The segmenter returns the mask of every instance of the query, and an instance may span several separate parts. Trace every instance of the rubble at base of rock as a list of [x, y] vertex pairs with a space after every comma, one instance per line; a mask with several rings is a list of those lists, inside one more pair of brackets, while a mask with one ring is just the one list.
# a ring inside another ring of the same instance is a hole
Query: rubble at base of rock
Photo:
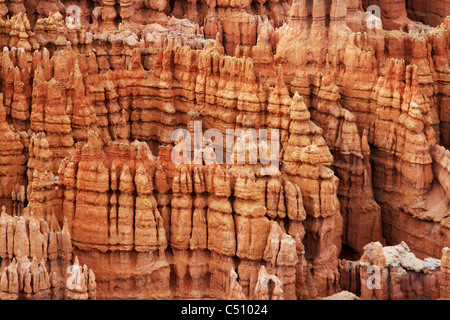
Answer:
[[[0, 0], [0, 241], [0, 299], [208, 299], [297, 300], [450, 299], [450, 4], [444, 0], [425, 5], [426, 1], [305, 0], [211, 1], [158, 0], [142, 1], [41, 1]], [[171, 156], [188, 144], [194, 160], [176, 165]], [[243, 144], [228, 148], [229, 130], [244, 130]], [[220, 162], [231, 157], [256, 158], [256, 164]], [[193, 141], [175, 140], [173, 134], [179, 128], [191, 134]], [[268, 132], [266, 141], [253, 139], [252, 130]], [[269, 154], [279, 166], [260, 161]], [[199, 121], [204, 137], [194, 138]], [[279, 151], [271, 143], [278, 139]]]

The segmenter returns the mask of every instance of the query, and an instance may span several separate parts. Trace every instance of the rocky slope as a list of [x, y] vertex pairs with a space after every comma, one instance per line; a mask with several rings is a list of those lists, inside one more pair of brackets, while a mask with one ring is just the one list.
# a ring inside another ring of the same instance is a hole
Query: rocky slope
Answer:
[[[4, 206], [0, 231], [1, 267], [0, 299], [71, 299], [230, 299], [448, 299], [447, 263], [450, 244], [450, 150], [450, 16], [450, 4], [442, 0], [428, 7], [419, 1], [397, 2], [373, 1], [380, 9], [380, 17], [364, 11], [370, 3], [358, 0], [226, 1], [0, 1], [0, 137], [0, 205]], [[192, 135], [192, 140], [175, 140], [173, 133], [179, 128]], [[378, 288], [363, 285], [374, 271], [379, 273]], [[226, 145], [231, 131], [243, 130], [233, 146]], [[267, 132], [267, 141], [255, 140], [252, 132]], [[173, 154], [199, 160], [174, 163]], [[242, 157], [246, 163], [230, 163], [223, 160]], [[278, 167], [263, 161], [279, 159]], [[199, 126], [204, 138], [193, 135]], [[179, 155], [189, 145], [191, 153]]]

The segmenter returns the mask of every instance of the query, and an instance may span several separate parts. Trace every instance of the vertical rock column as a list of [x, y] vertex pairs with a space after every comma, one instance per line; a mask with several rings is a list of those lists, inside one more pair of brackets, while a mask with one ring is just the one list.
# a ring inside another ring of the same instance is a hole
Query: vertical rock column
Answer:
[[289, 126], [290, 122], [289, 113], [289, 106], [291, 105], [292, 101], [289, 95], [289, 92], [284, 82], [283, 73], [283, 69], [279, 65], [277, 79], [277, 83], [273, 90], [270, 91], [267, 108], [266, 126], [271, 129], [279, 129], [280, 149], [281, 147], [285, 148], [288, 140], [289, 134]]
[[[265, 246], [263, 258], [266, 263], [267, 272], [276, 276], [281, 281], [280, 285], [275, 282], [275, 286], [279, 286], [282, 291], [281, 299], [294, 300], [298, 298], [304, 298], [305, 296], [301, 289], [304, 289], [304, 284], [299, 281], [298, 277], [304, 277], [304, 275], [297, 271], [300, 262], [297, 253], [298, 242], [291, 236], [286, 234], [276, 222], [272, 221], [270, 223], [270, 230], [267, 238], [267, 242]], [[255, 289], [255, 296], [258, 289], [258, 284]], [[303, 286], [303, 288], [299, 288], [299, 285]], [[302, 295], [297, 296], [297, 292]], [[274, 288], [273, 293], [274, 294], [276, 290]]]
[[154, 187], [151, 175], [149, 173], [143, 164], [140, 164], [136, 171], [135, 180], [136, 189], [137, 193], [136, 202], [135, 231], [135, 249], [139, 252], [160, 250], [163, 254], [167, 245], [163, 220], [158, 210], [156, 200], [153, 194]]
[[[372, 100], [372, 91], [377, 81], [378, 75], [378, 69], [384, 61], [384, 56], [375, 56], [376, 53], [368, 43], [368, 36], [353, 33], [348, 36], [343, 54], [344, 69], [342, 79], [342, 86], [340, 103], [344, 108], [352, 113], [355, 117], [355, 122], [358, 128], [359, 134], [364, 129], [368, 130], [369, 137], [369, 141], [373, 142], [374, 126], [377, 106], [376, 102]], [[384, 53], [384, 39], [382, 38], [379, 45]]]
[[[157, 295], [164, 295], [168, 293], [169, 289], [169, 270], [166, 259], [166, 251], [168, 244], [164, 227], [164, 222], [158, 209], [157, 203], [154, 194], [154, 186], [152, 176], [152, 172], [154, 172], [154, 163], [149, 164], [146, 160], [148, 148], [145, 144], [145, 147], [138, 146], [138, 150], [142, 153], [143, 158], [136, 171], [134, 179], [137, 192], [135, 210], [134, 233], [134, 248], [137, 252], [137, 269], [141, 271], [145, 280], [136, 282], [136, 287], [147, 294], [150, 289]], [[152, 271], [157, 268], [157, 265], [161, 269], [152, 274]]]
[[327, 11], [328, 7], [326, 1], [322, 0], [313, 0], [312, 11], [312, 18], [311, 29], [310, 33], [309, 38], [310, 43], [314, 43], [314, 46], [311, 46], [311, 52], [313, 56], [313, 60], [316, 65], [320, 66], [325, 62], [326, 54], [327, 35], [328, 31], [326, 27]]
[[[339, 102], [340, 96], [333, 72], [328, 62], [325, 74], [322, 78], [322, 83], [316, 97], [313, 101], [313, 109], [311, 116], [314, 120], [323, 130], [323, 136], [333, 156], [333, 165], [336, 175], [339, 179], [339, 185], [338, 194], [341, 206], [341, 210], [344, 220], [344, 234], [343, 241], [356, 251], [362, 254], [364, 245], [374, 241], [382, 241], [381, 226], [381, 211], [373, 197], [371, 186], [372, 181], [370, 168], [365, 165], [369, 159], [367, 152], [371, 153], [368, 144], [363, 145], [355, 122], [356, 118], [352, 113], [342, 107]], [[364, 148], [366, 154], [362, 153]]]
[[333, 158], [322, 136], [323, 130], [310, 121], [310, 115], [300, 95], [295, 94], [290, 109], [290, 133], [284, 156], [283, 169], [287, 174], [289, 181], [295, 185], [291, 196], [302, 197], [306, 216], [304, 223], [306, 232], [305, 239], [305, 257], [312, 265], [312, 274], [315, 288], [318, 294], [324, 296], [337, 291], [338, 279], [337, 260], [341, 245], [342, 219], [339, 210], [339, 204], [337, 196], [338, 179], [328, 167], [332, 164]]
[[188, 291], [188, 287], [186, 285], [186, 281], [189, 276], [187, 271], [189, 262], [188, 255], [189, 244], [192, 230], [193, 201], [191, 193], [193, 192], [193, 183], [190, 168], [183, 166], [179, 169], [179, 173], [174, 177], [172, 185], [173, 197], [171, 202], [170, 237], [170, 245], [172, 249], [176, 280], [176, 293], [181, 295]]
[[[76, 180], [77, 178], [77, 162], [66, 158], [61, 162], [61, 164], [58, 172], [59, 176], [59, 180], [58, 187], [62, 190], [63, 194], [62, 211], [60, 215], [65, 217], [68, 221], [69, 228], [72, 235], [73, 222], [75, 215], [77, 188]], [[79, 157], [81, 154], [81, 144], [77, 144], [76, 149], [74, 153], [79, 161]]]
[[92, 103], [93, 108], [97, 119], [96, 123], [104, 144], [111, 140], [111, 136], [114, 130], [109, 131], [109, 110], [116, 106], [114, 103], [114, 83], [112, 82], [110, 73], [100, 75], [96, 74], [98, 68], [95, 68], [95, 73], [86, 78], [86, 95]]
[[235, 268], [234, 261], [234, 257], [236, 253], [236, 233], [235, 224], [232, 213], [232, 206], [229, 200], [231, 193], [231, 183], [229, 174], [222, 166], [214, 165], [209, 165], [206, 169], [206, 184], [209, 195], [208, 200], [207, 222], [208, 242], [208, 250], [211, 251], [210, 268], [211, 277], [210, 282], [210, 290], [211, 296], [219, 298], [223, 297], [227, 290], [230, 280], [230, 271]]
[[[29, 203], [28, 208], [39, 218], [47, 221], [55, 219], [59, 217], [60, 205], [57, 195], [58, 183], [52, 171], [52, 164], [50, 160], [52, 157], [52, 153], [49, 148], [49, 144], [44, 133], [39, 133], [32, 136], [29, 148], [29, 153], [30, 157], [28, 163], [28, 179], [29, 183], [27, 192], [27, 196]], [[59, 222], [63, 222], [62, 217]]]
[[23, 131], [27, 131], [29, 126], [30, 112], [30, 107], [29, 105], [31, 96], [30, 79], [29, 67], [25, 50], [22, 48], [17, 50], [11, 51], [11, 54], [16, 55], [15, 60], [17, 61], [17, 65], [11, 70], [14, 83], [13, 86], [13, 95], [11, 103], [11, 113], [12, 123], [17, 130]]
[[135, 198], [134, 194], [135, 190], [134, 180], [130, 169], [127, 164], [124, 164], [120, 173], [118, 189], [120, 192], [118, 199], [117, 230], [120, 247], [125, 251], [130, 251], [133, 247], [134, 242], [135, 210]]
[[256, 81], [257, 80], [255, 75], [253, 63], [252, 59], [245, 59], [244, 83], [240, 92], [238, 99], [237, 109], [240, 111], [236, 118], [237, 128], [249, 128], [256, 129], [260, 128], [263, 123], [264, 125], [264, 113], [265, 101], [260, 101], [260, 97], [259, 93], [260, 89]]
[[207, 250], [208, 246], [208, 242], [207, 219], [206, 215], [208, 208], [206, 189], [206, 185], [205, 166], [195, 166], [193, 169], [193, 183], [195, 196], [194, 201], [194, 210], [192, 220], [192, 229], [189, 247], [192, 253], [189, 262], [189, 272], [192, 279], [192, 289], [191, 296], [196, 297], [203, 297], [209, 288], [209, 283], [206, 277], [209, 272], [209, 266], [210, 252]]
[[26, 184], [25, 171], [26, 173], [26, 158], [23, 153], [24, 147], [20, 140], [20, 137], [18, 133], [14, 132], [6, 121], [6, 110], [2, 103], [3, 99], [3, 94], [0, 94], [0, 135], [3, 139], [0, 139], [0, 164], [0, 204], [1, 206], [5, 205], [8, 212], [12, 213], [12, 202], [11, 197], [13, 189], [17, 183], [24, 185]]
[[115, 25], [115, 21], [114, 21], [117, 15], [117, 13], [115, 7], [116, 1], [114, 0], [108, 0], [103, 2], [101, 17], [102, 17], [102, 30], [107, 31], [111, 31], [116, 30], [117, 26]]
[[450, 146], [450, 112], [448, 106], [450, 103], [450, 92], [447, 88], [450, 81], [450, 70], [449, 51], [450, 51], [448, 43], [450, 42], [448, 35], [450, 23], [450, 19], [448, 17], [445, 23], [443, 24], [430, 34], [430, 40], [432, 48], [431, 55], [433, 61], [434, 71], [436, 74], [438, 92], [436, 96], [436, 102], [439, 112], [438, 116], [440, 121], [439, 129], [441, 136], [440, 143], [444, 146]]
[[[7, 114], [10, 118], [16, 130], [21, 131], [27, 131], [29, 127], [30, 113], [30, 107], [32, 88], [32, 83], [30, 79], [32, 75], [32, 71], [31, 66], [32, 56], [30, 52], [31, 48], [29, 43], [25, 41], [29, 50], [22, 47], [18, 48], [14, 47], [11, 49], [5, 46], [2, 53], [0, 78], [3, 82], [4, 104], [7, 110]], [[23, 30], [20, 34], [29, 36]], [[22, 29], [25, 27], [22, 24]], [[20, 44], [23, 46], [26, 44]]]
[[[88, 136], [88, 141], [82, 148], [81, 153], [76, 172], [76, 188], [77, 192], [75, 200], [76, 205], [73, 220], [73, 240], [81, 243], [86, 242], [92, 244], [105, 245], [109, 245], [108, 224], [108, 208], [109, 200], [107, 192], [110, 188], [109, 183], [109, 174], [108, 170], [102, 162], [102, 143], [97, 133], [93, 131], [89, 131]], [[122, 198], [124, 204], [128, 198], [126, 192], [126, 183], [131, 183], [125, 179], [126, 174], [124, 174], [122, 190], [125, 194]], [[133, 232], [129, 230], [129, 227], [125, 226], [127, 233], [120, 229], [123, 237], [131, 237], [131, 245], [132, 243]], [[127, 207], [123, 205], [122, 214], [127, 212]]]
[[72, 135], [75, 141], [87, 141], [87, 134], [90, 127], [96, 124], [97, 118], [90, 99], [87, 94], [83, 76], [77, 61], [71, 75], [69, 85], [67, 97], [67, 109], [72, 109], [71, 119]]
[[60, 83], [53, 78], [47, 82], [44, 79], [35, 77], [35, 83], [36, 87], [33, 91], [33, 99], [30, 123], [31, 130], [35, 132], [45, 132], [47, 137], [48, 142], [54, 158], [52, 171], [57, 172], [62, 159], [69, 155], [73, 149], [74, 141], [71, 134], [71, 122], [65, 111], [65, 106], [61, 92]]
[[[387, 288], [388, 284], [389, 271], [385, 269], [386, 263], [386, 259], [384, 255], [382, 245], [378, 242], [374, 243], [370, 243], [364, 247], [364, 253], [361, 258], [359, 264], [360, 268], [359, 273], [360, 273], [361, 297], [362, 300], [381, 300], [385, 298], [389, 289]], [[396, 286], [395, 281], [391, 286]]]
[[450, 250], [447, 246], [442, 250], [441, 267], [441, 271], [442, 273], [440, 281], [440, 299], [445, 300], [450, 300]]
[[233, 208], [235, 213], [234, 220], [236, 227], [237, 250], [236, 254], [240, 261], [238, 268], [239, 281], [244, 293], [249, 299], [253, 299], [259, 270], [261, 265], [260, 262], [262, 260], [267, 237], [269, 233], [269, 221], [265, 215], [266, 213], [265, 198], [260, 196], [265, 192], [266, 187], [264, 179], [256, 179], [254, 174], [243, 171], [237, 175], [234, 190], [235, 200], [233, 204]]
[[171, 216], [170, 205], [171, 201], [170, 192], [171, 190], [164, 171], [162, 165], [158, 162], [156, 166], [155, 176], [156, 198], [158, 206], [158, 209], [162, 217], [164, 224], [165, 233], [167, 241], [170, 241], [170, 222]]

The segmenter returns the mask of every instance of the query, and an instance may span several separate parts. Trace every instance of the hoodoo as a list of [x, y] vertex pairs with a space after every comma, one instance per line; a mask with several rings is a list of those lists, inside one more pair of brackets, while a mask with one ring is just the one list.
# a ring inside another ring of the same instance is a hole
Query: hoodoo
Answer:
[[[86, 0], [0, 0], [0, 299], [218, 299], [285, 300], [450, 299], [450, 3], [446, 0], [427, 1], [349, 0], [170, 0]], [[218, 309], [187, 304], [182, 313], [213, 316]]]

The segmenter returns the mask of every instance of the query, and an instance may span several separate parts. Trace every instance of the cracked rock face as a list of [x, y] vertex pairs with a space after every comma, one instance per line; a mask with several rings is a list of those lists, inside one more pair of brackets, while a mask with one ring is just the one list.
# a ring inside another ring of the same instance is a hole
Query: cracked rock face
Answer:
[[[445, 0], [427, 1], [304, 0], [176, 1], [44, 1], [0, 0], [0, 183], [0, 299], [327, 299], [346, 300], [369, 299], [450, 299], [450, 208], [450, 28], [450, 7]], [[183, 129], [184, 138], [175, 140], [176, 129]], [[238, 137], [231, 136], [230, 130], [244, 133]], [[173, 161], [174, 155], [185, 162]]]

